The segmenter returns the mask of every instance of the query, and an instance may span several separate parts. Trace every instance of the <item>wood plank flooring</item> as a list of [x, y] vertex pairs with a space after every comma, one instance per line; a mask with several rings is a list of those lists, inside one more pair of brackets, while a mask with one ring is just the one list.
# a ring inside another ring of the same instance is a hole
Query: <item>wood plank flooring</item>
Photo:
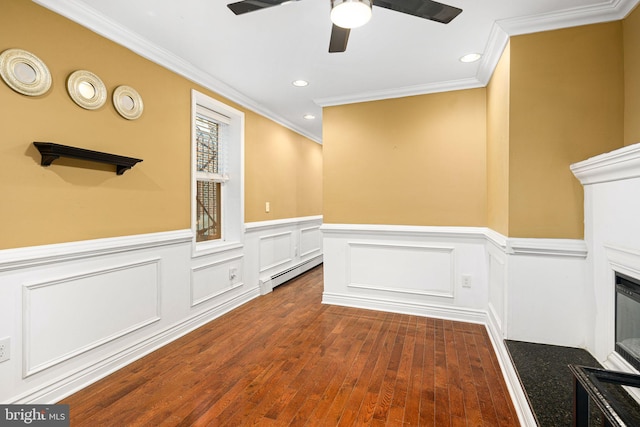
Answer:
[[334, 306], [322, 305], [323, 274], [320, 266], [200, 328], [64, 400], [70, 407], [72, 426], [427, 426], [518, 426], [518, 420], [485, 328], [480, 325]]

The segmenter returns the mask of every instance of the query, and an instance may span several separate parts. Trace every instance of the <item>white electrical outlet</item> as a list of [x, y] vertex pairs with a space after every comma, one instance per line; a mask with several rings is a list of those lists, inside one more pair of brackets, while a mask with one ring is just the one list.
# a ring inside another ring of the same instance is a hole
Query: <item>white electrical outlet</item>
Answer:
[[10, 339], [11, 338], [8, 337], [0, 339], [0, 362], [2, 362], [10, 359]]
[[232, 281], [237, 278], [237, 268], [233, 267], [230, 267], [229, 272], [229, 280]]
[[463, 275], [462, 276], [462, 287], [467, 288], [471, 288], [472, 276], [467, 274]]
[[270, 202], [265, 202], [265, 212], [268, 213], [270, 212]]

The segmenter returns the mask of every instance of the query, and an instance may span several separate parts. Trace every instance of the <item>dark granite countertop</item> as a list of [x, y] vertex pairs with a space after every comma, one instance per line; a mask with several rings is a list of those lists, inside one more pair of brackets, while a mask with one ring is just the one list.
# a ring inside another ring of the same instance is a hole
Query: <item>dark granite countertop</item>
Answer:
[[532, 409], [540, 427], [560, 427], [573, 425], [573, 376], [567, 365], [571, 364], [601, 368], [601, 366], [586, 350], [574, 348], [507, 340], [505, 342], [518, 375], [529, 400]]

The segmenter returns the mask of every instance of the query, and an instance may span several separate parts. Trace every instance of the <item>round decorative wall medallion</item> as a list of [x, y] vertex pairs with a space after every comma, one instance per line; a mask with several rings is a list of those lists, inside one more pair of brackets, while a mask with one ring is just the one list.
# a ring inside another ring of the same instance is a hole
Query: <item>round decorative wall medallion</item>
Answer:
[[67, 89], [70, 96], [75, 103], [81, 107], [90, 110], [97, 109], [103, 106], [106, 101], [107, 95], [106, 87], [99, 77], [88, 71], [82, 70], [78, 70], [69, 75], [67, 82]]
[[142, 99], [136, 90], [128, 86], [118, 86], [113, 93], [113, 103], [115, 108], [121, 116], [129, 120], [134, 120], [140, 117], [143, 111], [143, 104]]
[[0, 55], [0, 75], [7, 85], [18, 93], [29, 96], [38, 96], [47, 92], [51, 86], [52, 82], [51, 75], [47, 67], [38, 57], [31, 53], [20, 49], [9, 49], [4, 51]]

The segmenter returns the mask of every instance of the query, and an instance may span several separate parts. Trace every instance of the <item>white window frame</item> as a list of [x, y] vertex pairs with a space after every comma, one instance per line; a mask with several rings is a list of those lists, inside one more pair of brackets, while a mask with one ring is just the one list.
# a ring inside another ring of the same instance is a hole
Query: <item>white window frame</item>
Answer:
[[[244, 130], [245, 118], [243, 112], [227, 105], [196, 90], [192, 90], [191, 121], [191, 223], [193, 247], [196, 254], [203, 254], [231, 249], [242, 245], [244, 240]], [[201, 106], [227, 119], [229, 123], [226, 135], [225, 156], [226, 163], [225, 179], [222, 183], [220, 199], [221, 207], [221, 238], [216, 240], [196, 242], [196, 223], [197, 163], [196, 118], [197, 106]]]

